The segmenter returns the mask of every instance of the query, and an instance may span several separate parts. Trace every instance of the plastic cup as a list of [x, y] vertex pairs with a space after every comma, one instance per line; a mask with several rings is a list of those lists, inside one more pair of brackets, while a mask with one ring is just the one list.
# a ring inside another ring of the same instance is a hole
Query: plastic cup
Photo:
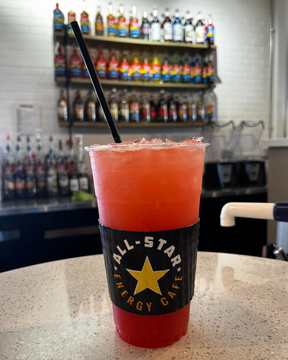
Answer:
[[[202, 143], [202, 139], [188, 140], [178, 143], [173, 143], [167, 140], [165, 144], [156, 139], [148, 143], [144, 139], [137, 142], [102, 146], [94, 145], [85, 149], [89, 151], [99, 214], [99, 222], [109, 228], [137, 232], [143, 232], [169, 230], [187, 227], [198, 222], [199, 218], [199, 207], [201, 191], [205, 149], [207, 145]], [[168, 346], [181, 338], [187, 332], [190, 308], [190, 302], [177, 311], [162, 315], [144, 315], [131, 313], [121, 309], [112, 302], [114, 319], [117, 331], [123, 340], [133, 345], [148, 348], [152, 348]], [[194, 291], [194, 278], [192, 286]]]

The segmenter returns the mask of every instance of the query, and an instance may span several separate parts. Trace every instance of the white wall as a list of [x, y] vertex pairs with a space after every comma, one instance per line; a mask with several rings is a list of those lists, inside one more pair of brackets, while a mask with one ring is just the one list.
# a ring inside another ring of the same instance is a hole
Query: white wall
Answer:
[[[189, 8], [195, 18], [197, 10], [202, 11], [205, 18], [210, 11], [213, 15], [216, 31], [215, 37], [218, 48], [218, 74], [222, 81], [215, 91], [218, 97], [218, 119], [223, 121], [233, 119], [237, 121], [244, 119], [256, 120], [263, 119], [267, 124], [268, 114], [269, 52], [269, 0], [190, 0]], [[44, 133], [67, 134], [67, 129], [59, 128], [57, 124], [56, 102], [58, 98], [59, 90], [54, 84], [52, 18], [55, 0], [0, 0], [0, 79], [1, 83], [0, 92], [0, 145], [7, 133], [13, 133], [15, 126], [12, 121], [12, 106], [16, 103], [38, 103], [41, 107], [41, 125]], [[84, 5], [82, 1], [60, 0], [60, 7], [66, 18], [68, 10], [73, 9], [77, 14], [77, 21], [81, 11], [85, 7], [90, 16], [90, 21], [94, 22], [96, 7], [101, 3], [90, 0], [86, 0]], [[170, 6], [171, 10], [175, 9], [175, 2], [171, 0], [157, 0], [161, 14], [165, 6]], [[93, 142], [104, 143], [111, 140], [109, 136], [96, 135], [96, 128]], [[188, 3], [183, 0], [178, 0], [177, 5], [183, 15]], [[144, 133], [134, 133], [123, 135], [124, 140], [141, 136]], [[155, 1], [151, 0], [146, 0], [145, 7], [150, 11]], [[136, 1], [139, 16], [142, 12], [144, 2]], [[193, 136], [190, 132], [178, 132], [178, 137]], [[130, 0], [124, 2], [126, 9], [126, 16], [132, 4]], [[103, 16], [107, 15], [107, 4], [103, 8]]]

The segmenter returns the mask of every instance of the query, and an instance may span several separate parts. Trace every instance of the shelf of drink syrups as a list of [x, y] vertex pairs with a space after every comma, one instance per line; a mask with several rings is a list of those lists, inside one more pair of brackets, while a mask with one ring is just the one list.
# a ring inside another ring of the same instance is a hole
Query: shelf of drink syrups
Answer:
[[[130, 87], [144, 88], [179, 89], [188, 90], [193, 89], [197, 90], [206, 89], [217, 86], [213, 84], [207, 85], [209, 84], [178, 83], [166, 83], [162, 81], [158, 82], [127, 81], [115, 80], [104, 79], [100, 81], [103, 86], [108, 86], [127, 87], [132, 88]], [[83, 79], [85, 78], [75, 79], [70, 79], [70, 84], [75, 86], [80, 85], [92, 85], [90, 79]], [[60, 85], [64, 85], [67, 81], [66, 78], [56, 78], [56, 82]]]
[[[201, 121], [196, 121], [188, 120], [187, 122], [179, 121], [167, 122], [161, 121], [149, 122], [140, 120], [139, 122], [133, 122], [129, 121], [117, 122], [117, 127], [122, 128], [138, 128], [143, 127], [147, 128], [164, 127], [168, 128], [171, 127], [200, 127], [207, 126], [207, 122]], [[74, 127], [90, 127], [103, 128], [107, 128], [107, 122], [92, 122], [86, 121], [80, 122], [74, 121], [73, 124]], [[69, 121], [60, 121], [59, 124], [62, 127], [66, 127], [70, 125]]]

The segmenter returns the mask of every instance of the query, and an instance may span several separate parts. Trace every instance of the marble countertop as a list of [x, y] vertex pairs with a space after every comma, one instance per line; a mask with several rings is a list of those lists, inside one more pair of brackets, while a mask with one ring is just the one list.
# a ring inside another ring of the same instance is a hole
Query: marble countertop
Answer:
[[168, 360], [195, 359], [201, 360], [222, 359], [262, 359], [288, 359], [288, 281], [288, 263], [274, 260], [227, 254], [207, 253], [198, 253], [195, 294], [191, 304], [190, 321], [187, 335], [178, 342], [168, 347], [160, 349], [147, 349], [137, 348], [127, 344], [120, 339], [115, 330], [112, 315], [112, 309], [108, 294], [102, 255], [65, 260], [28, 267], [0, 274], [0, 360], [44, 360], [49, 359], [62, 360], [123, 359], [127, 360], [146, 359]]

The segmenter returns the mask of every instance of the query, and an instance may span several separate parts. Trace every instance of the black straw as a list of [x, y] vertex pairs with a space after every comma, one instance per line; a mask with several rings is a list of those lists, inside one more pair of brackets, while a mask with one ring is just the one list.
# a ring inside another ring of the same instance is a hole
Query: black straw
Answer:
[[78, 24], [77, 21], [72, 21], [71, 24], [76, 40], [80, 49], [88, 71], [92, 83], [95, 91], [98, 97], [100, 104], [102, 108], [108, 124], [108, 126], [113, 137], [115, 143], [120, 143], [122, 142], [116, 126], [103, 91], [89, 53], [85, 42]]

